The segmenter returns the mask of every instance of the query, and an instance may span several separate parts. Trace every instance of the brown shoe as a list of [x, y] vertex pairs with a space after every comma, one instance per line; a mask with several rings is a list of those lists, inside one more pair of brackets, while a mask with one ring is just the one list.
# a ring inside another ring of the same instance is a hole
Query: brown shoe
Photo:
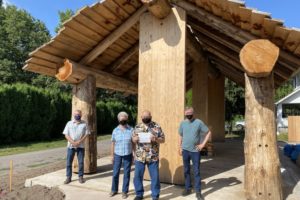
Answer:
[[64, 180], [64, 184], [69, 184], [71, 181], [71, 177], [67, 177], [65, 181]]
[[84, 177], [79, 177], [79, 183], [83, 184], [85, 181], [83, 178]]
[[128, 198], [128, 194], [126, 193], [122, 193], [122, 199], [127, 199]]
[[111, 191], [109, 194], [110, 197], [112, 197], [116, 195], [117, 193], [118, 192]]

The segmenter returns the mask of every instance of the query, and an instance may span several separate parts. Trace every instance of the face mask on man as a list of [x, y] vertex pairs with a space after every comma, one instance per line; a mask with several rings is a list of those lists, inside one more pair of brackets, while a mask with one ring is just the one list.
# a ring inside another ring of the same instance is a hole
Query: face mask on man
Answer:
[[151, 118], [147, 117], [146, 118], [142, 118], [142, 122], [146, 124], [149, 124], [151, 122]]
[[120, 123], [118, 124], [122, 125], [126, 125], [127, 124], [127, 120], [122, 120], [118, 122]]
[[81, 115], [76, 115], [74, 116], [75, 120], [80, 121], [81, 119]]
[[186, 118], [190, 120], [193, 119], [193, 115], [186, 115]]

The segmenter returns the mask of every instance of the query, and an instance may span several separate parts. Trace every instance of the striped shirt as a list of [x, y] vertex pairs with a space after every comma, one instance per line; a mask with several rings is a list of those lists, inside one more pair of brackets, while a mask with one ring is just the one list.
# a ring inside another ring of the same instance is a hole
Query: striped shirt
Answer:
[[111, 141], [116, 143], [115, 144], [114, 152], [116, 155], [123, 156], [130, 155], [132, 152], [132, 142], [131, 140], [133, 128], [128, 125], [127, 126], [125, 129], [121, 129], [120, 126], [117, 126], [113, 131]]

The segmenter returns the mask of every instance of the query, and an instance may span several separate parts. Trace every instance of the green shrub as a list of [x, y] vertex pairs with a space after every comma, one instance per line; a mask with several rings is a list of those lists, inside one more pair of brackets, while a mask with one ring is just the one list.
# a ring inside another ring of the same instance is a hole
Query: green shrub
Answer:
[[[34, 87], [26, 84], [19, 84], [7, 85], [5, 84], [0, 86], [0, 136], [1, 144], [7, 144], [19, 142], [33, 141], [48, 140], [62, 137], [62, 132], [66, 123], [71, 119], [71, 95], [69, 94], [63, 93], [58, 90], [52, 90]], [[129, 121], [131, 125], [135, 124], [137, 111], [135, 106], [127, 105], [120, 102], [107, 102], [99, 101], [96, 103], [97, 113], [98, 134], [109, 134], [118, 123], [117, 118], [117, 114], [121, 111], [126, 111], [129, 115]]]

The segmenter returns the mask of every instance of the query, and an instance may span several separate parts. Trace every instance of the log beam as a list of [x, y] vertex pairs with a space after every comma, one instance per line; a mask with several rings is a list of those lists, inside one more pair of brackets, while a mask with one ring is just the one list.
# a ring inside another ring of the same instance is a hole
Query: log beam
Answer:
[[[246, 55], [251, 60], [256, 60], [257, 55], [249, 53], [252, 49], [251, 45], [258, 45], [261, 43], [250, 43], [250, 45], [245, 45], [242, 50], [240, 57], [244, 68], [247, 73], [245, 73], [245, 102], [246, 106], [245, 117], [245, 123], [246, 123], [244, 144], [245, 158], [245, 186], [246, 198], [250, 200], [282, 200], [283, 198], [281, 180], [279, 155], [278, 153], [276, 132], [275, 119], [274, 94], [274, 85], [273, 72], [269, 73], [264, 73], [266, 68], [261, 68], [257, 69], [251, 62], [246, 62], [242, 61]], [[267, 67], [268, 71], [274, 68], [270, 65], [275, 61], [262, 60], [260, 64]], [[266, 49], [260, 49], [259, 53], [262, 55], [268, 53]], [[273, 55], [272, 57], [274, 57], [276, 62], [277, 56]], [[275, 50], [272, 54], [276, 54]], [[253, 67], [256, 70], [253, 72]], [[249, 68], [252, 71], [249, 73]]]
[[68, 59], [65, 59], [63, 65], [58, 69], [58, 73], [55, 75], [58, 80], [63, 81], [67, 81], [74, 84], [77, 84], [84, 80], [89, 75], [94, 75], [96, 79], [96, 87], [100, 88], [104, 88], [134, 94], [138, 93], [137, 92], [137, 84], [133, 82], [117, 76], [111, 74], [103, 71], [94, 69], [75, 62]]
[[134, 25], [139, 21], [141, 14], [142, 14], [147, 10], [147, 6], [143, 6], [140, 8], [132, 15], [121, 25], [117, 28], [104, 39], [91, 51], [85, 56], [81, 59], [80, 63], [83, 64], [88, 64], [95, 60], [100, 54], [101, 54], [111, 45], [118, 39], [127, 31]]
[[143, 4], [147, 6], [149, 11], [156, 17], [160, 19], [162, 19], [166, 17], [170, 14], [171, 10], [171, 6], [168, 0], [141, 0]]
[[[203, 51], [202, 48], [194, 36], [188, 31], [187, 32], [187, 46], [186, 48], [187, 52], [194, 61], [195, 62], [201, 63], [202, 62], [206, 59]], [[208, 74], [210, 78], [218, 78], [218, 77], [220, 74], [220, 72], [214, 67], [210, 65], [208, 67]]]
[[240, 53], [240, 57], [241, 63], [245, 70], [247, 74], [247, 75], [258, 78], [261, 77], [265, 77], [269, 75], [272, 71], [278, 58], [279, 54], [279, 48], [272, 43], [268, 40], [262, 39], [258, 40], [253, 40], [247, 43], [243, 48]]
[[139, 45], [138, 41], [135, 45], [128, 50], [116, 60], [109, 66], [111, 67], [108, 67], [106, 71], [111, 72], [113, 72], [117, 70], [133, 56], [138, 52]]
[[[252, 34], [240, 29], [240, 28], [208, 12], [201, 8], [194, 6], [194, 5], [183, 0], [179, 0], [179, 1], [173, 3], [180, 7], [186, 10], [188, 15], [208, 25], [222, 33], [226, 34], [226, 35], [231, 37], [242, 44], [246, 44], [249, 41], [256, 39], [258, 39], [258, 37]], [[293, 55], [289, 54], [286, 52], [282, 50], [280, 50], [279, 60], [282, 61], [291, 66], [296, 70], [300, 67], [300, 59]]]

